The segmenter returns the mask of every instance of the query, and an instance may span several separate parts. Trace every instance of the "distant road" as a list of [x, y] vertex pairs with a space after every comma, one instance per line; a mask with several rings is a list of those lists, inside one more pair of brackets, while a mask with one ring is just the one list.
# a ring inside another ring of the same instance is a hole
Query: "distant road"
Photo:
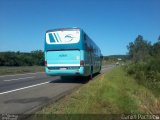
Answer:
[[[22, 114], [31, 113], [50, 102], [53, 102], [68, 94], [85, 83], [88, 81], [86, 81], [81, 79], [77, 79], [73, 77], [66, 79], [61, 79], [60, 76], [50, 77], [45, 75], [45, 73], [28, 73], [30, 74], [25, 74], [0, 76], [0, 114], [6, 113], [13, 114]], [[102, 72], [100, 73], [104, 73], [114, 67], [112, 66], [103, 66], [102, 68]]]

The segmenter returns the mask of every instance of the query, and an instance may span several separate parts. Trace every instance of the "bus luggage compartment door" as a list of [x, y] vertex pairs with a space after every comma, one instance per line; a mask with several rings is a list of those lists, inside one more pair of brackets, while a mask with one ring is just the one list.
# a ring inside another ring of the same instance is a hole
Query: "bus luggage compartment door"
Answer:
[[47, 67], [51, 69], [62, 69], [60, 70], [67, 69], [75, 69], [77, 66], [77, 68], [80, 67], [80, 51], [78, 50], [64, 50], [62, 51], [47, 51], [46, 56], [47, 63]]

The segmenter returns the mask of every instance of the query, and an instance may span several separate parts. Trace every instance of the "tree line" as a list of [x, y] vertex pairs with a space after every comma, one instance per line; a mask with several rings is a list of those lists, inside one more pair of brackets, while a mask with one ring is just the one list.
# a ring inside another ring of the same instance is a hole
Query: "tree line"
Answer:
[[32, 65], [43, 66], [44, 64], [44, 55], [42, 50], [34, 50], [36, 51], [32, 51], [27, 53], [18, 51], [16, 52], [9, 51], [7, 52], [0, 52], [0, 66], [34, 66]]
[[128, 65], [127, 65], [126, 69], [128, 74], [131, 75], [136, 78], [137, 82], [148, 87], [157, 91], [157, 94], [160, 89], [160, 35], [158, 38], [157, 43], [156, 41], [153, 45], [152, 43], [146, 40], [144, 40], [143, 36], [139, 35], [138, 36], [133, 43], [131, 41], [127, 47], [128, 49], [128, 53], [130, 58], [132, 62]]
[[135, 40], [134, 42], [130, 42], [128, 46], [127, 46], [129, 53], [130, 58], [134, 61], [133, 62], [137, 63], [138, 62], [144, 62], [151, 59], [156, 58], [157, 60], [160, 56], [160, 37], [159, 37], [157, 42], [152, 45], [151, 42], [150, 42], [146, 40], [144, 40], [143, 36], [139, 35], [138, 36]]

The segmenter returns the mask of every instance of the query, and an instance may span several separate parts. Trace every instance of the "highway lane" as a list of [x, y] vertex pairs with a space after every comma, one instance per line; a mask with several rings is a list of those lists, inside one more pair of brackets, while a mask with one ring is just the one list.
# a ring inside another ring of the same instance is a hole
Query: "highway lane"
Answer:
[[29, 86], [41, 83], [50, 81], [51, 79], [52, 78], [52, 80], [59, 79], [60, 79], [60, 77], [50, 77], [45, 75], [45, 73], [37, 73], [33, 74], [24, 74], [20, 75], [8, 76], [4, 76], [0, 77], [0, 93], [4, 93], [3, 92], [12, 90], [25, 87], [28, 86]]
[[[58, 76], [52, 77], [46, 76], [45, 73], [35, 73], [31, 74], [27, 74], [10, 76], [0, 76], [0, 114], [5, 113], [18, 114], [27, 113], [31, 113], [49, 102], [53, 102], [64, 96], [68, 94], [82, 85], [87, 82], [87, 81], [81, 78], [77, 79], [76, 77], [71, 77], [66, 79], [62, 79]], [[114, 66], [106, 66], [102, 68], [102, 73], [106, 72], [105, 71], [109, 70]]]

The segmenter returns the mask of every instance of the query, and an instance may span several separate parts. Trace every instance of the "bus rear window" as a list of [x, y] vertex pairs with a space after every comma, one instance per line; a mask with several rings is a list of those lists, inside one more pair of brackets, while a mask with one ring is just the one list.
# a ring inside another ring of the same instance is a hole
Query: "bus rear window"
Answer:
[[73, 29], [70, 30], [66, 29], [68, 30], [63, 30], [48, 32], [46, 34], [46, 43], [49, 44], [69, 44], [78, 43], [80, 39], [80, 30], [78, 29], [71, 30]]

